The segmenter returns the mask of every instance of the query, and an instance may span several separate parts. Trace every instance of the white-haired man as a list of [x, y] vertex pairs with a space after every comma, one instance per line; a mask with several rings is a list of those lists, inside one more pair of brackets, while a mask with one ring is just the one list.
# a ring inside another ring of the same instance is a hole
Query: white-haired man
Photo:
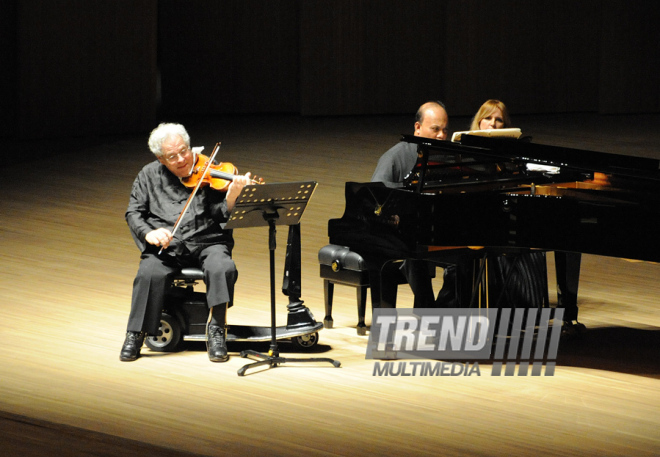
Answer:
[[208, 354], [211, 361], [220, 362], [228, 360], [225, 331], [227, 304], [232, 301], [237, 269], [231, 257], [234, 242], [231, 231], [223, 228], [242, 188], [250, 182], [250, 173], [235, 177], [226, 192], [217, 191], [208, 186], [200, 188], [192, 200], [185, 217], [181, 220], [175, 236], [171, 231], [192, 191], [180, 181], [191, 175], [198, 156], [191, 150], [189, 134], [181, 124], [163, 123], [152, 131], [148, 143], [157, 160], [145, 165], [134, 181], [125, 217], [133, 237], [141, 252], [141, 260], [133, 286], [132, 301], [125, 340], [120, 353], [120, 361], [132, 361], [138, 359], [145, 335], [156, 335], [159, 329], [163, 301], [171, 282], [171, 276], [183, 267], [192, 266], [200, 267], [204, 272], [207, 302], [210, 309], [207, 342]]

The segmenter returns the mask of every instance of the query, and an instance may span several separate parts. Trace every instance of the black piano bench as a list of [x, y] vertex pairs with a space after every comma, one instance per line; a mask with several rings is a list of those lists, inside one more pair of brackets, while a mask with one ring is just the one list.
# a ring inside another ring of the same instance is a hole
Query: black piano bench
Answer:
[[369, 286], [369, 275], [365, 260], [358, 254], [343, 246], [329, 244], [319, 250], [318, 257], [320, 265], [320, 275], [323, 280], [325, 309], [324, 328], [333, 328], [332, 307], [334, 285], [338, 284], [356, 287], [358, 318], [357, 331], [358, 335], [366, 335], [365, 315], [367, 290]]

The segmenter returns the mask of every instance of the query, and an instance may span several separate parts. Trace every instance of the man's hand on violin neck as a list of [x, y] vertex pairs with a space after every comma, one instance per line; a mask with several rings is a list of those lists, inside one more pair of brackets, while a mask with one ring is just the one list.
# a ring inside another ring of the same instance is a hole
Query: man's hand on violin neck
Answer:
[[164, 248], [168, 247], [173, 237], [172, 233], [168, 229], [164, 228], [160, 228], [150, 232], [145, 236], [145, 240], [150, 244], [157, 246], [160, 246]]

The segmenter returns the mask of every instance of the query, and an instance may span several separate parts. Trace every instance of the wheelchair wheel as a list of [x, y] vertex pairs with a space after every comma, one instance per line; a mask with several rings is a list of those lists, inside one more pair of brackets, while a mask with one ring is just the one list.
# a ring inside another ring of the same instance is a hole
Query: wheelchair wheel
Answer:
[[159, 331], [157, 336], [150, 336], [145, 339], [146, 345], [152, 350], [158, 352], [172, 352], [178, 349], [182, 341], [182, 329], [178, 320], [173, 316], [167, 313], [163, 312], [161, 318]]
[[318, 343], [319, 339], [318, 331], [314, 333], [308, 334], [292, 338], [291, 341], [294, 346], [299, 349], [309, 349], [313, 347]]

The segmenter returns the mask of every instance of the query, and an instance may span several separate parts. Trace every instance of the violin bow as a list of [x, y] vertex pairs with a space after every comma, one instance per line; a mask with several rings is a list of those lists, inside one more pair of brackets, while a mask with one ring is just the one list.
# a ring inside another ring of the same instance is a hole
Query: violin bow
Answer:
[[[176, 232], [180, 225], [180, 224], [192, 201], [192, 200], [201, 186], [206, 175], [220, 147], [221, 142], [217, 142], [215, 147], [209, 159], [205, 165], [200, 177], [197, 183], [186, 202], [180, 214], [177, 219], [171, 232], [173, 237]], [[159, 256], [165, 248], [161, 247], [160, 251], [158, 253]], [[195, 165], [193, 164], [193, 170]]]

